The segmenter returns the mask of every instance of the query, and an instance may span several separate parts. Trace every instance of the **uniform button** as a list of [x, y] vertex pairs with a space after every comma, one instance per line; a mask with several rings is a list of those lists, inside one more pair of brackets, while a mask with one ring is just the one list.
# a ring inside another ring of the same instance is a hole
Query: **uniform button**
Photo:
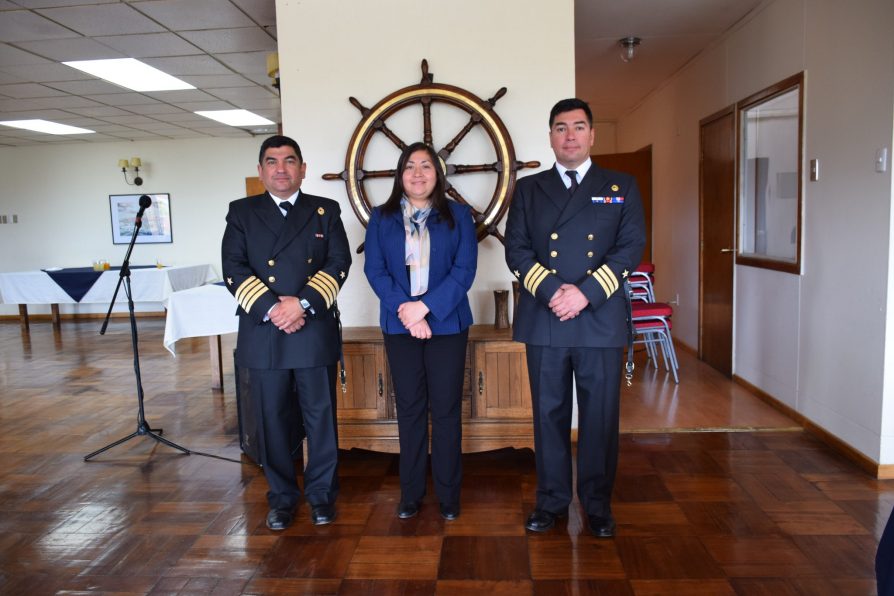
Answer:
[[312, 258], [308, 258], [307, 262], [308, 264], [312, 263]]
[[557, 270], [556, 269], [552, 269], [551, 272], [553, 274], [557, 274]]
[[588, 240], [591, 241], [594, 239], [594, 235], [593, 234], [589, 234], [587, 237]]
[[557, 240], [558, 238], [558, 234], [554, 232], [551, 235], [551, 239], [553, 240]]
[[273, 259], [269, 259], [271, 260], [268, 260], [268, 264], [271, 268], [272, 267], [275, 265], [275, 261]]
[[558, 252], [554, 250], [550, 252], [551, 257], [556, 257], [558, 256]]
[[588, 269], [586, 272], [587, 275], [591, 275], [592, 274], [592, 270]]
[[587, 257], [591, 258], [593, 257], [593, 253], [592, 251], [588, 251], [587, 256]]
[[275, 283], [276, 279], [274, 276], [270, 276], [269, 278], [268, 276], [268, 282], [271, 283]]

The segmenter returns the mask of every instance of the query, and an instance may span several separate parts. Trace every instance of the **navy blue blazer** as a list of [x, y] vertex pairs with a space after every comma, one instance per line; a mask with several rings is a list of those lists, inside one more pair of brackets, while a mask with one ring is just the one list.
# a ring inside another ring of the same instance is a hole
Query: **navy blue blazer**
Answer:
[[385, 334], [409, 334], [397, 315], [397, 308], [404, 302], [421, 299], [431, 311], [426, 317], [433, 335], [456, 334], [472, 325], [472, 315], [467, 295], [474, 279], [477, 267], [477, 239], [470, 207], [448, 200], [455, 223], [453, 230], [433, 211], [426, 224], [430, 234], [430, 265], [428, 291], [420, 297], [411, 297], [405, 255], [405, 231], [401, 212], [383, 215], [380, 207], [374, 208], [366, 230], [364, 271], [370, 284], [380, 301], [380, 325]]

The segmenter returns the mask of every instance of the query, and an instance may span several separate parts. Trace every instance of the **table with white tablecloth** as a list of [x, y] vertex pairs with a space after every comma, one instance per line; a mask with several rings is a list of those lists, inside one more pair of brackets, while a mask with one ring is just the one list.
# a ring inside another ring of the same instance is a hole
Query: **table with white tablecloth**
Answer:
[[[54, 325], [59, 325], [58, 304], [110, 303], [120, 276], [119, 270], [110, 270], [102, 272], [87, 292], [78, 301], [71, 297], [45, 270], [0, 273], [0, 302], [7, 304], [18, 304], [23, 326], [28, 329], [27, 304], [51, 304]], [[140, 268], [132, 267], [130, 273], [132, 295], [134, 302], [163, 302], [174, 292], [196, 287], [218, 279], [210, 264]], [[126, 303], [126, 297], [122, 289], [115, 302]]]
[[181, 338], [208, 336], [211, 360], [212, 388], [222, 388], [222, 372], [221, 335], [238, 332], [237, 302], [227, 288], [218, 284], [212, 284], [172, 293], [165, 302], [167, 311], [164, 340], [164, 346], [176, 357], [175, 344]]

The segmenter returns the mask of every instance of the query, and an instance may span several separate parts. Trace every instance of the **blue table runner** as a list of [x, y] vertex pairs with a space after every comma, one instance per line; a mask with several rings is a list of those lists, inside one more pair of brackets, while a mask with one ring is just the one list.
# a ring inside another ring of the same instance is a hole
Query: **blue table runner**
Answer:
[[[52, 271], [42, 270], [61, 288], [76, 302], [80, 302], [81, 300], [92, 287], [104, 271], [96, 271], [89, 267], [81, 267], [79, 268], [68, 268]], [[144, 266], [131, 266], [131, 269], [141, 269], [155, 267], [152, 265]], [[120, 271], [121, 267], [112, 267], [110, 270]]]

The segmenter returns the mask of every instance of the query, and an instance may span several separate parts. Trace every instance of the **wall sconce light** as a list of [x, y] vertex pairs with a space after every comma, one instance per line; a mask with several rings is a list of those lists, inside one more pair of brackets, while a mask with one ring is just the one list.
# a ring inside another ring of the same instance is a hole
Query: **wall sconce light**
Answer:
[[[139, 170], [142, 165], [141, 158], [137, 157], [134, 157], [129, 160], [127, 159], [119, 159], [118, 164], [124, 176], [125, 182], [129, 185], [141, 186], [143, 184], [143, 180], [139, 175]], [[130, 167], [133, 171], [133, 182], [128, 181], [127, 173]]]
[[641, 42], [641, 38], [633, 36], [629, 36], [619, 40], [619, 44], [622, 48], [620, 56], [623, 62], [629, 62], [633, 60], [635, 56], [635, 49]]
[[278, 53], [269, 53], [266, 58], [267, 72], [268, 76], [272, 79], [272, 86], [278, 90], [280, 87], [280, 76], [278, 60]]

